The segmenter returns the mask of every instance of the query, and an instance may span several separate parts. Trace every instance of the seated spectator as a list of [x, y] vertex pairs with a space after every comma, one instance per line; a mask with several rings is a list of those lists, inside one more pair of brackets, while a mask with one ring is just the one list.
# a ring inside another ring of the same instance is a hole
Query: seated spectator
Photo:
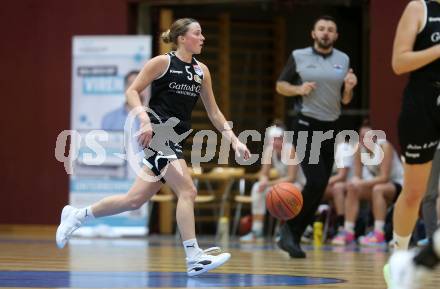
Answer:
[[[369, 138], [365, 138], [367, 132], [372, 130], [371, 126], [368, 121], [365, 121], [359, 131], [360, 137], [360, 145], [354, 157], [354, 175], [349, 181], [347, 185], [347, 196], [345, 202], [345, 216], [344, 229], [332, 240], [332, 244], [337, 245], [345, 245], [355, 241], [355, 236], [354, 232], [356, 219], [358, 215], [360, 200], [367, 200], [371, 203], [374, 219], [374, 230], [365, 236], [359, 238], [360, 245], [371, 246], [385, 244], [385, 240], [384, 227], [387, 207], [395, 201], [402, 188], [403, 176], [403, 168], [399, 158], [393, 146], [385, 139]], [[377, 165], [369, 165], [361, 163], [361, 154], [368, 154], [371, 159], [380, 155], [380, 150], [383, 150], [383, 160]]]
[[333, 168], [332, 175], [329, 180], [324, 196], [323, 200], [330, 202], [336, 213], [336, 221], [334, 225], [333, 232], [339, 232], [343, 230], [344, 223], [345, 219], [345, 199], [347, 183], [347, 180], [351, 178], [353, 174], [353, 156], [343, 152], [347, 151], [351, 151], [350, 143], [346, 142], [341, 142], [336, 146], [335, 161]]
[[[263, 150], [263, 160], [265, 159], [269, 161], [263, 161], [259, 174], [259, 180], [253, 186], [251, 190], [252, 204], [252, 229], [250, 233], [241, 237], [239, 241], [246, 242], [251, 242], [263, 237], [263, 229], [264, 217], [266, 213], [266, 208], [265, 199], [266, 195], [275, 184], [286, 182], [291, 182], [301, 190], [305, 184], [305, 179], [300, 165], [288, 165], [288, 159], [294, 160], [295, 152], [292, 144], [283, 141], [284, 127], [279, 123], [268, 128], [266, 136], [266, 144]], [[275, 169], [278, 175], [276, 179], [270, 180], [269, 174], [272, 167]]]

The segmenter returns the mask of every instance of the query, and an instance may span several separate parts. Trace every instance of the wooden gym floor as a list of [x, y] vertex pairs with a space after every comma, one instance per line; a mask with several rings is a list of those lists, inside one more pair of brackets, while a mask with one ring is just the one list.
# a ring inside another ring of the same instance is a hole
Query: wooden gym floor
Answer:
[[[232, 253], [232, 258], [227, 264], [211, 273], [193, 278], [186, 278], [183, 250], [179, 242], [173, 237], [153, 236], [146, 238], [116, 239], [73, 239], [65, 249], [57, 250], [54, 240], [55, 227], [22, 227], [0, 226], [0, 288], [208, 288], [212, 287], [219, 288], [299, 288], [304, 286], [309, 289], [325, 288], [376, 289], [386, 287], [382, 277], [382, 267], [389, 255], [382, 248], [360, 248], [355, 246], [347, 248], [324, 246], [317, 249], [305, 246], [307, 250], [307, 259], [290, 259], [287, 254], [279, 250], [270, 242], [243, 245], [235, 241], [230, 241], [228, 251]], [[440, 270], [438, 269], [428, 279], [424, 289], [437, 288], [440, 281]], [[213, 240], [210, 236], [198, 240], [203, 249], [214, 245]]]

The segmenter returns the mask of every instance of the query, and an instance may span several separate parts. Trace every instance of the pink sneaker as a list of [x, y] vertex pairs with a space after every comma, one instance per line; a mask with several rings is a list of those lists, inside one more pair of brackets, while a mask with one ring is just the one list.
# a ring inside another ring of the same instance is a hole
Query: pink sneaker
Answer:
[[339, 231], [337, 235], [332, 239], [331, 244], [333, 245], [337, 245], [342, 246], [347, 245], [354, 242], [355, 236], [353, 232], [349, 232], [344, 230], [340, 231]]
[[359, 243], [363, 246], [381, 246], [385, 244], [385, 237], [384, 232], [380, 231], [373, 231], [368, 234], [359, 238]]

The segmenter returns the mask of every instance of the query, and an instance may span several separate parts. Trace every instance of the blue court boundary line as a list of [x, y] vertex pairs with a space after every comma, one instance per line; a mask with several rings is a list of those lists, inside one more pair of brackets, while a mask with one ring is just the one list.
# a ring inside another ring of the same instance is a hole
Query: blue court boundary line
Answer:
[[96, 271], [0, 271], [0, 287], [31, 287], [35, 288], [44, 287], [56, 288], [60, 287], [73, 288], [84, 288], [88, 287], [93, 288], [128, 288], [151, 287], [159, 288], [168, 287], [183, 288], [187, 287], [198, 288], [221, 287], [243, 287], [266, 286], [270, 287], [285, 286], [300, 286], [344, 283], [348, 281], [342, 279], [318, 277], [298, 276], [282, 274], [256, 274], [234, 273], [208, 273], [195, 277], [187, 277], [186, 272], [146, 272], [130, 271], [126, 272]]

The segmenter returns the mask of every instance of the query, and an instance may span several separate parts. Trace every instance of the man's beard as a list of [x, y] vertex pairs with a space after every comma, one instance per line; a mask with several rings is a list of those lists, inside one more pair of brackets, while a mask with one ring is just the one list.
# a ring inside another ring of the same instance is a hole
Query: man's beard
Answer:
[[334, 41], [332, 41], [329, 39], [323, 40], [325, 39], [318, 39], [316, 42], [319, 48], [324, 49], [328, 49], [332, 47], [333, 47]]

